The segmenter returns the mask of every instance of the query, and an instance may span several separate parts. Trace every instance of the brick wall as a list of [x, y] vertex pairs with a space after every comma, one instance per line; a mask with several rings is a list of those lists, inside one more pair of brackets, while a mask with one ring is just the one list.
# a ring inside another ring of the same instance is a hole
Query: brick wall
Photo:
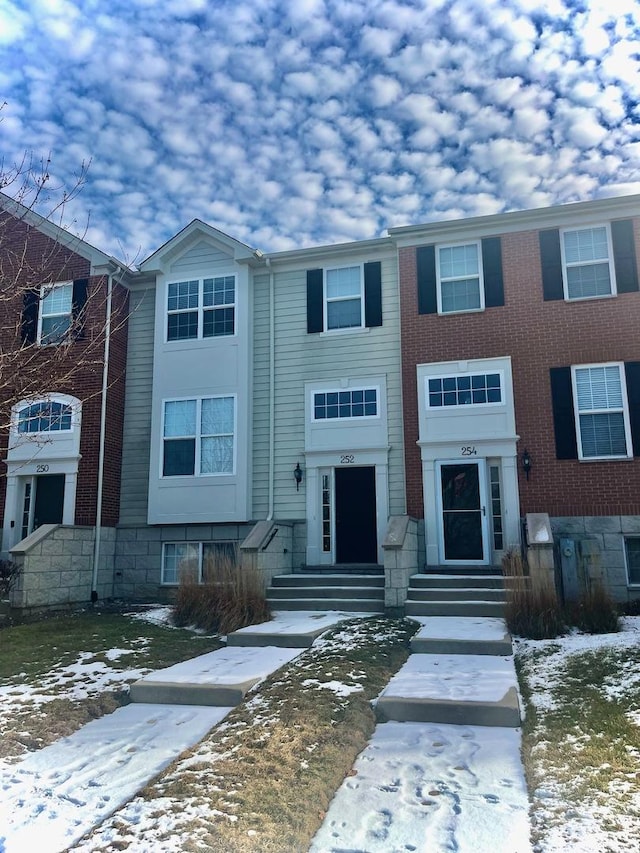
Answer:
[[[532, 456], [533, 466], [529, 482], [519, 470], [521, 512], [547, 512], [553, 516], [640, 515], [640, 460], [608, 462], [583, 462], [556, 459], [549, 380], [549, 368], [583, 363], [640, 360], [640, 293], [622, 294], [612, 298], [572, 302], [543, 300], [538, 234], [536, 230], [502, 235], [502, 247], [505, 305], [477, 313], [444, 315], [418, 315], [415, 248], [400, 248], [399, 257], [407, 483], [407, 510], [410, 515], [423, 517], [421, 464], [418, 437], [416, 364], [421, 363], [511, 355], [512, 359], [516, 421], [519, 454], [526, 447]], [[634, 221], [636, 256], [640, 259], [640, 220]]]

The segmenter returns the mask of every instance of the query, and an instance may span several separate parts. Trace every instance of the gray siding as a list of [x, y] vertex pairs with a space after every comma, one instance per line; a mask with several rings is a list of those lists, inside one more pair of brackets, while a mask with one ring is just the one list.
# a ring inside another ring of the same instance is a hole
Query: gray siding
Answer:
[[129, 330], [123, 440], [120, 522], [124, 524], [146, 524], [147, 514], [153, 362], [153, 349], [155, 298], [155, 287], [131, 294], [131, 313], [129, 319]]
[[230, 252], [225, 253], [213, 247], [210, 242], [202, 240], [178, 258], [169, 268], [169, 275], [173, 276], [177, 274], [187, 275], [194, 271], [201, 271], [204, 266], [209, 270], [211, 275], [215, 275], [219, 266], [228, 269], [231, 256]]
[[268, 511], [269, 443], [269, 275], [258, 275], [253, 280], [254, 355], [253, 360], [253, 470], [254, 474], [253, 487], [253, 518], [258, 519], [266, 518]]

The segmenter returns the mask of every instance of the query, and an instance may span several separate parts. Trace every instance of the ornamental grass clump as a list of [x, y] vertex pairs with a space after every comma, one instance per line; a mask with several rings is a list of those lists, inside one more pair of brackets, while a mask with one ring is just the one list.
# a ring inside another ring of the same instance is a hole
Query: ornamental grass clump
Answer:
[[568, 607], [570, 623], [586, 633], [596, 634], [615, 633], [620, 630], [620, 619], [618, 610], [610, 594], [600, 579], [592, 580], [576, 602]]
[[267, 603], [264, 583], [259, 573], [253, 568], [241, 568], [235, 560], [226, 554], [220, 555], [210, 554], [205, 556], [203, 561], [202, 582], [199, 581], [197, 566], [186, 564], [180, 567], [180, 580], [173, 615], [174, 624], [181, 626], [194, 626], [208, 632], [226, 634], [247, 626], [264, 622], [272, 617]]
[[513, 549], [505, 554], [502, 563], [506, 594], [505, 618], [509, 631], [513, 634], [531, 639], [551, 639], [563, 634], [565, 627], [562, 611], [554, 586], [547, 579], [534, 579], [528, 576], [526, 565], [519, 550]]

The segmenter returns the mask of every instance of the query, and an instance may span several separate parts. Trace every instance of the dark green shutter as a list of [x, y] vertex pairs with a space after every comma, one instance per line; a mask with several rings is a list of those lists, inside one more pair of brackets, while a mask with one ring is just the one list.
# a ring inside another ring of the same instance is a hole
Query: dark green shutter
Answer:
[[418, 310], [419, 314], [428, 314], [437, 313], [437, 293], [435, 253], [435, 245], [431, 245], [416, 248], [416, 254], [417, 276]]
[[72, 296], [72, 334], [76, 339], [80, 339], [84, 338], [84, 319], [82, 313], [87, 301], [88, 278], [78, 279], [73, 281]]
[[502, 265], [501, 242], [500, 237], [494, 237], [481, 240], [485, 298], [485, 307], [496, 307], [504, 305], [504, 291]]
[[364, 264], [364, 282], [365, 304], [365, 327], [374, 327], [382, 325], [382, 303], [381, 280], [381, 262], [370, 262]]
[[550, 378], [556, 452], [556, 459], [578, 459], [576, 428], [571, 375], [570, 367], [550, 368]]
[[323, 331], [323, 269], [307, 270], [307, 329], [308, 333], [315, 333]]
[[640, 456], [640, 362], [625, 362], [625, 371], [630, 422], [632, 438], [633, 455], [636, 457]]
[[632, 220], [619, 220], [611, 223], [611, 229], [616, 279], [616, 288], [618, 293], [634, 292], [639, 290], [639, 286]]
[[21, 332], [22, 343], [26, 345], [34, 343], [37, 337], [38, 313], [39, 305], [39, 293], [35, 290], [29, 289], [24, 292]]
[[539, 238], [542, 274], [543, 292], [545, 301], [564, 299], [564, 294], [559, 229], [554, 229], [539, 232]]

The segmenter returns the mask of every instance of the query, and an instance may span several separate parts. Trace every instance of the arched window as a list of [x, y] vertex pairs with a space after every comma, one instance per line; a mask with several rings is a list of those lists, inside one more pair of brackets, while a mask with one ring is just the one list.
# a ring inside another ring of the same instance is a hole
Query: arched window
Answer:
[[72, 430], [72, 409], [71, 405], [52, 400], [35, 402], [22, 408], [18, 412], [18, 433], [27, 434], [47, 432], [68, 431]]

